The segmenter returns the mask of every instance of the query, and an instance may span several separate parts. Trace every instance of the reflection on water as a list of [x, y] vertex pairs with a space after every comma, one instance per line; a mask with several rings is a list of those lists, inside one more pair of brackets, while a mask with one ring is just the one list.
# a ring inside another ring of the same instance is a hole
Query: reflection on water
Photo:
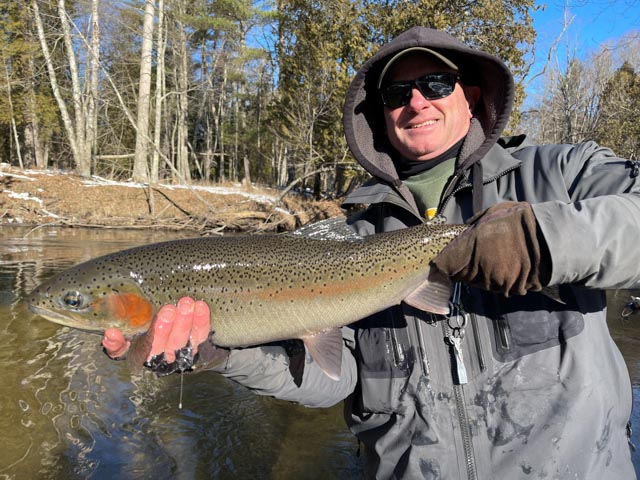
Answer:
[[[175, 234], [109, 230], [39, 229], [28, 234], [29, 229], [4, 227], [0, 231], [0, 335], [3, 347], [0, 351], [0, 433], [4, 445], [0, 452], [0, 478], [116, 478], [120, 479], [149, 478], [355, 478], [361, 471], [356, 442], [344, 425], [340, 406], [325, 410], [311, 409], [257, 396], [213, 373], [184, 376], [183, 410], [177, 408], [180, 395], [180, 376], [173, 376], [158, 380], [149, 371], [134, 377], [120, 363], [109, 360], [99, 349], [99, 336], [67, 329], [34, 317], [20, 300], [39, 283], [54, 273], [83, 260], [138, 244], [179, 237]], [[634, 292], [621, 291], [610, 294], [610, 325], [612, 333], [628, 364], [636, 398], [640, 396], [640, 312], [623, 324], [619, 319], [620, 310]], [[640, 446], [640, 409], [637, 400], [634, 404], [634, 443]], [[640, 463], [638, 454], [633, 455], [637, 470]]]
[[0, 333], [3, 347], [0, 351], [0, 434], [4, 440], [0, 453], [0, 478], [116, 478], [120, 479], [155, 478], [350, 478], [357, 477], [360, 470], [356, 441], [344, 425], [341, 407], [324, 410], [310, 409], [271, 399], [261, 398], [213, 373], [184, 376], [183, 409], [179, 410], [180, 376], [159, 379], [149, 372], [133, 377], [123, 365], [108, 359], [99, 348], [100, 336], [65, 328], [35, 317], [20, 300], [39, 283], [56, 272], [86, 259], [139, 244], [179, 237], [155, 232], [128, 232], [104, 230], [39, 229], [25, 236], [29, 229], [4, 227], [0, 231]]

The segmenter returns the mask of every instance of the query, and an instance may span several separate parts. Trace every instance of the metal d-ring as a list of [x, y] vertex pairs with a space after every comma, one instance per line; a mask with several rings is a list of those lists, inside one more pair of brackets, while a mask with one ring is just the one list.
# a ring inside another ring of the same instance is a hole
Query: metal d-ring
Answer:
[[447, 319], [448, 326], [454, 331], [462, 332], [467, 324], [469, 317], [468, 313], [463, 310], [461, 303], [461, 286], [460, 282], [456, 282], [454, 286], [454, 290], [451, 301], [449, 302], [450, 306], [450, 314]]

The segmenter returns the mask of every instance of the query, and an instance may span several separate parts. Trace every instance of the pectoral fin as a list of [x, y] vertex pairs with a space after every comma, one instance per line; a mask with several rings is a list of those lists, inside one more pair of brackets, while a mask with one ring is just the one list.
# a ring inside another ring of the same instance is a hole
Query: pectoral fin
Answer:
[[312, 358], [329, 378], [337, 381], [340, 379], [342, 359], [343, 343], [343, 337], [340, 329], [332, 329], [316, 334], [302, 337], [304, 344]]
[[420, 310], [437, 314], [445, 315], [449, 313], [449, 300], [451, 296], [452, 288], [449, 278], [431, 266], [426, 280], [403, 301], [408, 304]]

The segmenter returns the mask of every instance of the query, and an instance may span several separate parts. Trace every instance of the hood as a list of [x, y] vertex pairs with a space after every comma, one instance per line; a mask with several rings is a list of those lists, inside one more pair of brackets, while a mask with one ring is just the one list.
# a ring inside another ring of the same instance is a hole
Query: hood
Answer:
[[378, 79], [387, 62], [397, 53], [411, 47], [425, 47], [440, 53], [457, 65], [464, 83], [481, 87], [482, 96], [475, 109], [470, 131], [465, 140], [458, 159], [457, 172], [463, 172], [485, 155], [499, 138], [510, 116], [513, 104], [514, 86], [512, 74], [505, 64], [498, 58], [470, 47], [444, 32], [423, 27], [414, 27], [380, 48], [378, 52], [363, 65], [354, 78], [348, 90], [343, 112], [344, 130], [348, 144], [354, 157], [368, 172], [379, 180], [396, 186], [400, 184], [393, 160], [397, 154], [388, 141], [384, 128], [383, 107], [377, 88]]

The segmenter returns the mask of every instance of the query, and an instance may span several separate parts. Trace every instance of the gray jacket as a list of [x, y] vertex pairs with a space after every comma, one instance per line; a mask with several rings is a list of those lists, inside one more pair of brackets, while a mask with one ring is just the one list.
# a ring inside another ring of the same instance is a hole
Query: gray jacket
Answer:
[[[631, 259], [640, 253], [637, 236], [640, 231], [640, 182], [626, 162], [592, 143], [573, 146], [531, 146], [523, 143], [506, 149], [496, 144], [485, 157], [492, 168], [484, 168], [483, 196], [488, 205], [507, 200], [530, 201], [549, 246], [553, 263], [552, 284], [560, 284], [562, 304], [540, 293], [508, 298], [463, 286], [462, 307], [468, 314], [461, 351], [468, 383], [457, 385], [455, 369], [459, 366], [447, 338], [460, 320], [438, 319], [404, 305], [361, 322], [355, 328], [359, 367], [359, 388], [348, 404], [349, 425], [368, 449], [370, 471], [380, 478], [511, 479], [528, 478], [635, 479], [626, 433], [631, 406], [631, 388], [626, 366], [607, 329], [605, 289], [637, 287], [640, 283], [640, 271]], [[390, 187], [377, 183], [361, 189], [349, 200], [359, 204], [374, 199], [375, 203], [353, 222], [361, 234], [406, 227], [419, 221]], [[444, 200], [443, 214], [453, 223], [465, 220], [472, 203], [471, 183], [463, 182], [455, 196]]]
[[[507, 479], [529, 478], [634, 479], [626, 433], [631, 406], [631, 387], [625, 365], [607, 330], [605, 289], [639, 287], [640, 269], [627, 259], [640, 256], [640, 181], [632, 165], [595, 144], [540, 146], [529, 145], [522, 137], [498, 140], [510, 111], [513, 86], [508, 69], [496, 58], [472, 50], [443, 33], [417, 27], [381, 49], [357, 74], [345, 105], [345, 132], [355, 157], [372, 173], [373, 181], [353, 193], [345, 203], [370, 205], [349, 221], [361, 236], [421, 223], [413, 198], [395, 173], [395, 155], [380, 132], [380, 114], [369, 86], [386, 58], [409, 45], [421, 45], [440, 50], [466, 66], [473, 65], [491, 74], [480, 79], [484, 97], [458, 158], [456, 171], [443, 195], [439, 209], [451, 223], [462, 223], [478, 210], [505, 200], [530, 201], [551, 254], [553, 266], [551, 284], [559, 285], [562, 304], [539, 293], [507, 298], [461, 285], [458, 313], [447, 318], [430, 315], [402, 304], [343, 329], [345, 342], [341, 380], [333, 382], [308, 359], [301, 387], [296, 386], [288, 370], [288, 358], [278, 346], [234, 350], [218, 371], [260, 393], [310, 406], [329, 406], [344, 400], [346, 421], [365, 447], [368, 476], [380, 478]], [[456, 327], [462, 338], [458, 352], [452, 345], [451, 337]]]

